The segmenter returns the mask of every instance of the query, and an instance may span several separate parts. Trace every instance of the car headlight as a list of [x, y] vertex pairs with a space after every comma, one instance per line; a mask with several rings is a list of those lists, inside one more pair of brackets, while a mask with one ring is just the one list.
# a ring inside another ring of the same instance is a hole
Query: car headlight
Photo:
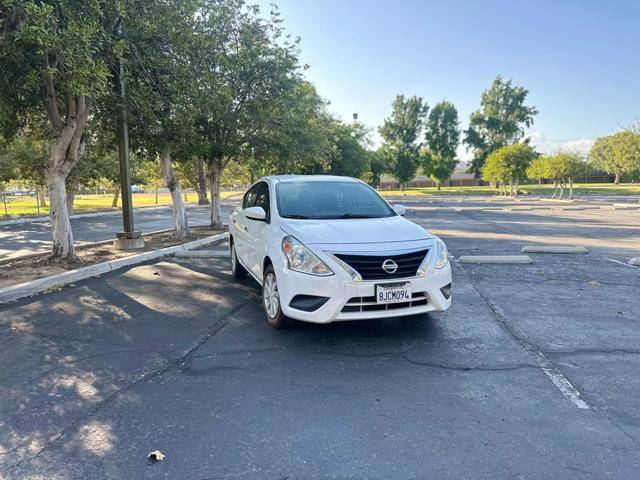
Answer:
[[444, 242], [440, 239], [436, 237], [436, 257], [434, 265], [436, 269], [440, 269], [446, 266], [449, 260], [448, 257], [448, 250]]
[[288, 262], [288, 268], [292, 270], [308, 274], [320, 276], [327, 276], [335, 274], [327, 265], [312, 252], [294, 237], [290, 236], [285, 236], [282, 241], [282, 250], [286, 257]]

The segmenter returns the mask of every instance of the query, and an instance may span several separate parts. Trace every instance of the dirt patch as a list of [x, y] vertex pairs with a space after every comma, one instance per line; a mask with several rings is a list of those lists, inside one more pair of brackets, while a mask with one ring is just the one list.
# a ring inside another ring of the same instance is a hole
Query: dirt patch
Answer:
[[185, 239], [177, 239], [172, 232], [157, 233], [145, 236], [145, 249], [130, 251], [123, 251], [115, 250], [112, 243], [76, 247], [77, 259], [70, 261], [56, 261], [45, 255], [23, 259], [17, 259], [0, 265], [0, 288], [6, 287], [90, 265], [126, 257], [139, 253], [177, 245], [221, 233], [223, 230], [215, 230], [208, 227], [192, 227], [190, 236]]

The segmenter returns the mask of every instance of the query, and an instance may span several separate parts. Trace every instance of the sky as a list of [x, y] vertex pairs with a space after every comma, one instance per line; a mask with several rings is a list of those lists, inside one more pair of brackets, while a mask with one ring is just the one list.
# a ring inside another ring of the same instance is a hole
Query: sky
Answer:
[[[501, 0], [435, 1], [421, 0], [260, 0], [264, 11], [273, 3], [279, 7], [287, 32], [301, 38], [301, 61], [309, 65], [306, 76], [330, 103], [329, 110], [346, 121], [351, 121], [353, 112], [358, 112], [359, 120], [375, 130], [390, 113], [392, 100], [398, 94], [422, 96], [430, 106], [445, 98], [456, 104], [463, 129], [471, 113], [479, 107], [480, 96], [498, 74], [530, 90], [528, 102], [540, 111], [528, 133], [540, 152], [546, 153], [562, 148], [586, 151], [596, 137], [614, 132], [640, 120], [640, 0], [545, 0], [539, 1]], [[467, 161], [471, 155], [461, 147], [458, 157]]]

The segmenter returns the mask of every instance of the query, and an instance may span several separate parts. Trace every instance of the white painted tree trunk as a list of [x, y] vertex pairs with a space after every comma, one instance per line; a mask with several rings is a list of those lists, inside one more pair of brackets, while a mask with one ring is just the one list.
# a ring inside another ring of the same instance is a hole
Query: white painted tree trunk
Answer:
[[222, 171], [222, 161], [219, 159], [215, 159], [210, 163], [209, 170], [210, 168], [211, 186], [211, 204], [210, 227], [217, 229], [222, 229], [224, 226], [221, 219], [220, 190], [220, 178]]
[[38, 196], [40, 205], [42, 207], [47, 207], [46, 194], [44, 187], [38, 187], [36, 190], [36, 195]]
[[181, 192], [181, 189], [175, 175], [171, 162], [170, 148], [166, 146], [160, 151], [160, 163], [162, 175], [165, 186], [169, 189], [172, 200], [173, 210], [175, 222], [175, 230], [178, 238], [184, 238], [189, 235], [189, 231], [187, 213]]
[[73, 244], [73, 238], [67, 206], [67, 195], [65, 183], [66, 178], [61, 175], [52, 175], [47, 179], [50, 193], [50, 212], [52, 231], [52, 240], [53, 244], [52, 249], [52, 256], [64, 258], [73, 257], [75, 254]]
[[79, 160], [83, 150], [83, 133], [90, 113], [90, 101], [84, 96], [74, 96], [68, 93], [66, 100], [66, 111], [64, 121], [60, 113], [55, 86], [47, 71], [45, 78], [45, 85], [47, 92], [47, 113], [52, 126], [57, 131], [57, 138], [51, 149], [45, 175], [50, 194], [50, 210], [52, 234], [52, 258], [74, 258], [75, 254], [67, 202], [66, 181], [69, 174]]
[[569, 181], [569, 199], [573, 199], [573, 178], [570, 178]]
[[114, 208], [118, 206], [118, 202], [120, 194], [120, 186], [118, 185], [115, 190], [114, 193], [111, 204], [112, 208]]

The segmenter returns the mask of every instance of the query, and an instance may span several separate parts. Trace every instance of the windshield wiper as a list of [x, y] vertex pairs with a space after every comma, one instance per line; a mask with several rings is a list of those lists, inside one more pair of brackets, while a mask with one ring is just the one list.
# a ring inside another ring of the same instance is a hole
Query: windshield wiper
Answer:
[[291, 214], [293, 215], [288, 215], [284, 216], [284, 218], [291, 219], [309, 219], [310, 217], [303, 215]]
[[375, 218], [380, 218], [376, 215], [367, 215], [348, 213], [347, 213], [334, 217], [329, 217], [332, 219], [356, 219]]

